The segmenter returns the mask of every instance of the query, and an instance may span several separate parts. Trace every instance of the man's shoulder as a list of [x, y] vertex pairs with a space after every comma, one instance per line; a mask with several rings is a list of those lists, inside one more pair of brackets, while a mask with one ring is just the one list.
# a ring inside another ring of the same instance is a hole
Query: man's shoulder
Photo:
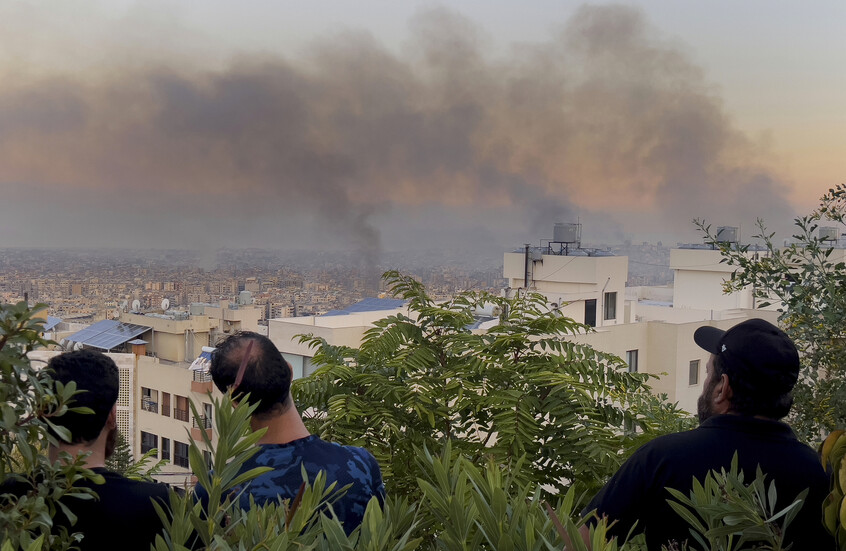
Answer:
[[345, 445], [321, 439], [316, 435], [311, 435], [288, 444], [276, 445], [272, 444], [262, 445], [257, 457], [261, 460], [261, 458], [282, 457], [296, 457], [306, 460], [319, 462], [323, 461], [328, 463], [335, 462], [345, 462], [351, 460], [361, 460], [375, 463], [375, 460], [370, 452], [364, 448], [350, 445]]
[[95, 491], [106, 491], [110, 493], [115, 497], [140, 498], [160, 498], [167, 499], [169, 494], [169, 486], [163, 483], [132, 479], [124, 476], [114, 471], [98, 469], [94, 471], [103, 476], [105, 482], [101, 485], [92, 485]]

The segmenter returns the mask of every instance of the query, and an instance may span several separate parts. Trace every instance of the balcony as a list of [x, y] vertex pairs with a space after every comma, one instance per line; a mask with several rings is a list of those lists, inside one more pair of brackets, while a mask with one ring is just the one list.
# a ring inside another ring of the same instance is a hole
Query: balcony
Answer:
[[174, 407], [173, 414], [173, 418], [179, 420], [187, 422], [189, 421], [189, 411], [186, 409], [179, 409], [178, 407]]
[[202, 434], [203, 430], [210, 439], [212, 435], [212, 420], [207, 417], [204, 416], [200, 417], [194, 417], [193, 421], [193, 425], [191, 429], [191, 436], [193, 440], [202, 442], [203, 438]]
[[158, 402], [153, 400], [150, 396], [143, 396], [141, 402], [141, 409], [153, 413], [158, 413]]
[[207, 394], [213, 390], [213, 383], [211, 375], [202, 371], [198, 370], [193, 372], [193, 376], [191, 384], [191, 391], [196, 393]]

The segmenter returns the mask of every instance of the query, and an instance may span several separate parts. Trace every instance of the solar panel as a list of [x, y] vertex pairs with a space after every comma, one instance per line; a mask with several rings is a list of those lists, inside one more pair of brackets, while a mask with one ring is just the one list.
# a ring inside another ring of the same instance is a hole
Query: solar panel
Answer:
[[57, 325], [62, 322], [61, 318], [51, 316], [47, 316], [47, 321], [44, 326], [44, 331], [49, 331], [53, 329]]
[[122, 323], [84, 342], [84, 344], [106, 350], [110, 350], [115, 347], [135, 338], [150, 329], [149, 327], [134, 324]]
[[142, 334], [150, 329], [149, 327], [135, 324], [126, 323], [122, 323], [116, 320], [103, 320], [92, 325], [80, 331], [69, 337], [69, 340], [105, 350], [110, 350]]
[[401, 299], [389, 299], [370, 297], [362, 300], [354, 304], [340, 310], [332, 310], [322, 315], [325, 316], [330, 316], [347, 315], [351, 313], [390, 310], [401, 307], [406, 302]]
[[94, 337], [102, 333], [112, 327], [119, 324], [120, 322], [116, 320], [103, 320], [96, 323], [75, 333], [67, 339], [74, 342], [81, 342], [85, 343], [87, 339]]

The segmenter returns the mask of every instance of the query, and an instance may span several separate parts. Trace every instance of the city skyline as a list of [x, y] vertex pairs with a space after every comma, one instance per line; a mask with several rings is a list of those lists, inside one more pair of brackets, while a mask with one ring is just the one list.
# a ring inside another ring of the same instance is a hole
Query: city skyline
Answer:
[[553, 223], [582, 221], [587, 239], [608, 242], [635, 240], [695, 241], [698, 235], [689, 220], [699, 216], [717, 225], [739, 225], [747, 239], [758, 216], [787, 237], [792, 217], [811, 208], [825, 189], [843, 181], [846, 103], [843, 97], [846, 40], [838, 30], [846, 17], [846, 7], [833, 1], [815, 4], [813, 10], [779, 2], [643, 2], [628, 4], [453, 2], [447, 7], [425, 3], [327, 2], [307, 6], [257, 1], [247, 10], [216, 1], [202, 8], [178, 1], [101, 3], [79, 0], [57, 8], [44, 2], [1, 2], [0, 107], [0, 234], [6, 247], [141, 247], [213, 250], [223, 247], [354, 249], [370, 264], [384, 251], [412, 248], [466, 247], [495, 249], [551, 237]]

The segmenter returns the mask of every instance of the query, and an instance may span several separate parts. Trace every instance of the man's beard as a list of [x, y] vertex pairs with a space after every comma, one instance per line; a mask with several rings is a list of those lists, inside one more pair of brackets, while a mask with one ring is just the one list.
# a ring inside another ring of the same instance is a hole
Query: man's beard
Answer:
[[700, 425], [706, 420], [713, 416], [713, 408], [712, 410], [710, 399], [706, 398], [705, 390], [699, 397], [697, 403], [697, 414]]
[[706, 388], [704, 388], [697, 401], [697, 414], [700, 424], [714, 415], [714, 412], [711, 399], [718, 380], [712, 378]]
[[113, 454], [115, 450], [118, 430], [115, 426], [109, 432], [106, 439], [105, 446], [105, 458], [110, 458]]

